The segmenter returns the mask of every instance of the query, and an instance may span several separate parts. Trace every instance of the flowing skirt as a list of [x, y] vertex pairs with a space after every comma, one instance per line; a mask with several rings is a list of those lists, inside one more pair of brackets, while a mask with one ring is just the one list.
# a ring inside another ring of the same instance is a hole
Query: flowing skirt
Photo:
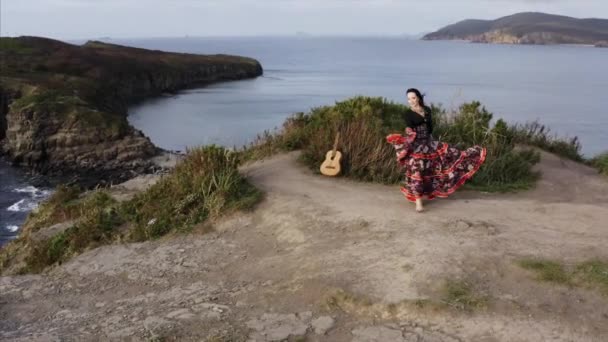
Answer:
[[426, 195], [429, 200], [438, 197], [447, 197], [454, 192], [475, 174], [485, 160], [486, 154], [486, 149], [479, 146], [474, 146], [462, 151], [445, 143], [435, 140], [431, 137], [425, 138], [416, 138], [416, 132], [408, 128], [405, 136], [400, 134], [391, 134], [385, 139], [396, 149], [397, 161], [402, 167], [404, 174], [404, 181], [400, 190], [409, 201], [414, 201]]

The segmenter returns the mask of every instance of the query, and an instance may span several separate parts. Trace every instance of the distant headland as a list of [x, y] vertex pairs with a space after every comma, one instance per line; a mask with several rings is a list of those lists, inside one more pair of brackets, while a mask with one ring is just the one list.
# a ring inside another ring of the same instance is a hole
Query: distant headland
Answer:
[[578, 44], [593, 45], [597, 47], [608, 47], [608, 19], [589, 18], [581, 19], [565, 16], [534, 12], [523, 12], [491, 20], [468, 19], [444, 27], [434, 32], [425, 35], [422, 40], [464, 40], [481, 43], [522, 44]]

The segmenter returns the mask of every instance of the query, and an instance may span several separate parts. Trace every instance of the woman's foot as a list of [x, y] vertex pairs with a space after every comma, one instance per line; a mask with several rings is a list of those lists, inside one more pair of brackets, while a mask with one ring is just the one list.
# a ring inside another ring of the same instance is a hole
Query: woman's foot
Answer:
[[418, 199], [416, 199], [416, 212], [423, 212], [424, 210], [422, 202], [422, 199], [420, 198]]

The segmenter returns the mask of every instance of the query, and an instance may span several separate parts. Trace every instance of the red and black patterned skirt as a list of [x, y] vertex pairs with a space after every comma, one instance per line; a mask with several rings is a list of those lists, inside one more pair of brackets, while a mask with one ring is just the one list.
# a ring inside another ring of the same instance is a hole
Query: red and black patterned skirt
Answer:
[[479, 146], [474, 146], [462, 151], [445, 143], [435, 140], [429, 135], [417, 136], [417, 132], [408, 128], [405, 136], [400, 134], [392, 134], [386, 137], [387, 142], [393, 145], [396, 150], [398, 163], [402, 166], [405, 176], [401, 191], [410, 202], [425, 196], [429, 199], [437, 197], [447, 197], [454, 192], [476, 173], [485, 160], [486, 154], [486, 149]]

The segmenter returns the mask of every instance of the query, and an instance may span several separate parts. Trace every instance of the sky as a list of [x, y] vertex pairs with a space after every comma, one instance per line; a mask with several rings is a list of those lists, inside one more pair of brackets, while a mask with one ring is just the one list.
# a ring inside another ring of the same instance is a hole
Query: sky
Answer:
[[0, 36], [34, 35], [60, 39], [99, 38], [103, 37], [124, 38], [203, 36], [291, 35], [302, 32], [314, 35], [393, 35], [426, 33], [464, 19], [495, 19], [499, 17], [525, 11], [537, 11], [583, 18], [608, 18], [608, 0], [378, 0], [46, 0], [0, 0]]

